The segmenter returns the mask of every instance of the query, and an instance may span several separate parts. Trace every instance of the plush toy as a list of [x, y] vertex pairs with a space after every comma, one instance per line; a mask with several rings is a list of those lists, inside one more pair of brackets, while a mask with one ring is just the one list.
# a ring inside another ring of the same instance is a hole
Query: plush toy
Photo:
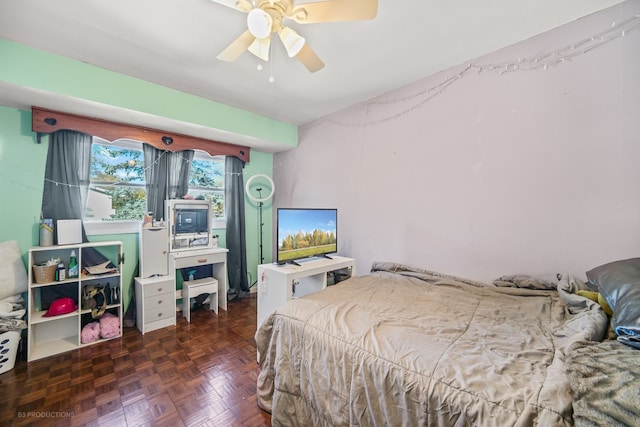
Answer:
[[82, 328], [81, 337], [81, 343], [86, 344], [91, 343], [97, 341], [100, 335], [100, 324], [97, 322], [92, 322], [87, 324]]
[[118, 336], [120, 333], [120, 321], [118, 317], [112, 314], [107, 312], [101, 317], [99, 321], [100, 325], [100, 336], [103, 338], [112, 338]]
[[604, 297], [598, 292], [582, 290], [578, 290], [577, 293], [579, 295], [587, 298], [598, 303], [603, 309], [607, 315], [611, 316], [613, 315], [613, 311], [609, 305]]

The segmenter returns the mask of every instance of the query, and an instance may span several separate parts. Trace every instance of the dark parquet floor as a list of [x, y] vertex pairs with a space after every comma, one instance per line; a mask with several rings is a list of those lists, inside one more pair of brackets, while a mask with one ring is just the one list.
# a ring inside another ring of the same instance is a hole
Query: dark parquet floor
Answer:
[[229, 304], [228, 311], [220, 310], [217, 316], [207, 308], [193, 311], [190, 324], [179, 314], [177, 325], [142, 335], [136, 328], [125, 328], [123, 337], [29, 363], [17, 361], [14, 369], [0, 375], [0, 426], [267, 426], [271, 424], [270, 415], [258, 408], [256, 401], [256, 380], [259, 370], [256, 360], [255, 332], [256, 328], [256, 298], [249, 297]]

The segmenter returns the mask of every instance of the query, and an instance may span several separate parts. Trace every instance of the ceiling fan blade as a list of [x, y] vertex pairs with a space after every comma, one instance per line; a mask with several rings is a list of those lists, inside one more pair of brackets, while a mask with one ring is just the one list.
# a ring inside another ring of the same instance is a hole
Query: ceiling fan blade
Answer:
[[311, 3], [302, 4], [294, 7], [287, 17], [301, 24], [343, 21], [366, 20], [375, 18], [377, 14], [378, 4], [378, 0], [328, 0]]
[[251, 44], [248, 48], [249, 52], [250, 52], [259, 58], [265, 61], [269, 61], [269, 51], [271, 39], [270, 37], [266, 37], [268, 38], [260, 39], [256, 38]]
[[312, 73], [317, 71], [323, 68], [325, 64], [322, 61], [317, 55], [309, 46], [306, 42], [301, 50], [295, 57]]
[[224, 61], [231, 62], [235, 61], [239, 56], [247, 50], [250, 45], [254, 42], [255, 38], [248, 29], [243, 33], [226, 48], [217, 56], [217, 58]]
[[212, 2], [226, 6], [235, 9], [245, 12], [250, 11], [253, 7], [249, 0], [211, 0]]

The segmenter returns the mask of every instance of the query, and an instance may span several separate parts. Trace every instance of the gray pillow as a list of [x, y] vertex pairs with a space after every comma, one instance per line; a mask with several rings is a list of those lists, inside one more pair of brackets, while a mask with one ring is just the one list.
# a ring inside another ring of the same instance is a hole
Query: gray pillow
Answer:
[[613, 311], [612, 326], [618, 337], [618, 341], [640, 349], [640, 257], [608, 263], [595, 268], [586, 273], [589, 282], [598, 288], [599, 292], [604, 296]]

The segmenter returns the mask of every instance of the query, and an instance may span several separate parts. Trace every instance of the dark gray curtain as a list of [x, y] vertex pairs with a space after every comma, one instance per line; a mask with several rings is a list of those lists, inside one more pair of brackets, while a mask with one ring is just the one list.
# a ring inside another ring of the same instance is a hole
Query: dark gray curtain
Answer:
[[152, 213], [155, 218], [159, 219], [164, 217], [164, 200], [166, 199], [167, 189], [168, 151], [160, 150], [148, 144], [143, 144], [144, 165], [147, 197], [147, 211]]
[[[42, 218], [53, 218], [55, 227], [55, 221], [65, 219], [83, 219], [89, 186], [91, 155], [92, 136], [76, 131], [61, 130], [50, 134], [45, 172], [44, 188], [42, 202]], [[82, 227], [83, 241], [87, 242], [86, 233]], [[57, 235], [55, 239], [57, 244]]]
[[168, 199], [180, 198], [188, 193], [189, 185], [189, 176], [192, 162], [194, 155], [194, 151], [190, 150], [185, 150], [178, 152], [173, 152], [169, 153], [168, 166]]
[[[45, 176], [42, 203], [42, 217], [54, 219], [54, 228], [57, 220], [66, 219], [83, 219], [90, 182], [92, 136], [76, 131], [63, 130], [52, 133], [49, 139], [49, 143], [45, 171]], [[101, 253], [92, 248], [84, 248], [82, 254], [82, 266], [97, 265], [107, 260]], [[83, 222], [82, 225], [82, 242], [88, 242]], [[57, 233], [54, 233], [54, 241], [57, 245]]]
[[227, 156], [225, 160], [225, 205], [226, 227], [226, 241], [229, 251], [227, 261], [229, 284], [229, 301], [244, 296], [249, 290], [247, 275], [246, 244], [244, 199], [244, 187], [243, 172], [244, 162], [233, 156]]
[[154, 218], [159, 219], [165, 217], [164, 208], [164, 200], [169, 199], [180, 198], [188, 193], [188, 185], [191, 163], [194, 156], [194, 151], [190, 150], [186, 150], [178, 152], [172, 152], [158, 149], [148, 144], [143, 144], [143, 149], [145, 169], [145, 175], [147, 195], [147, 210], [153, 213]]

